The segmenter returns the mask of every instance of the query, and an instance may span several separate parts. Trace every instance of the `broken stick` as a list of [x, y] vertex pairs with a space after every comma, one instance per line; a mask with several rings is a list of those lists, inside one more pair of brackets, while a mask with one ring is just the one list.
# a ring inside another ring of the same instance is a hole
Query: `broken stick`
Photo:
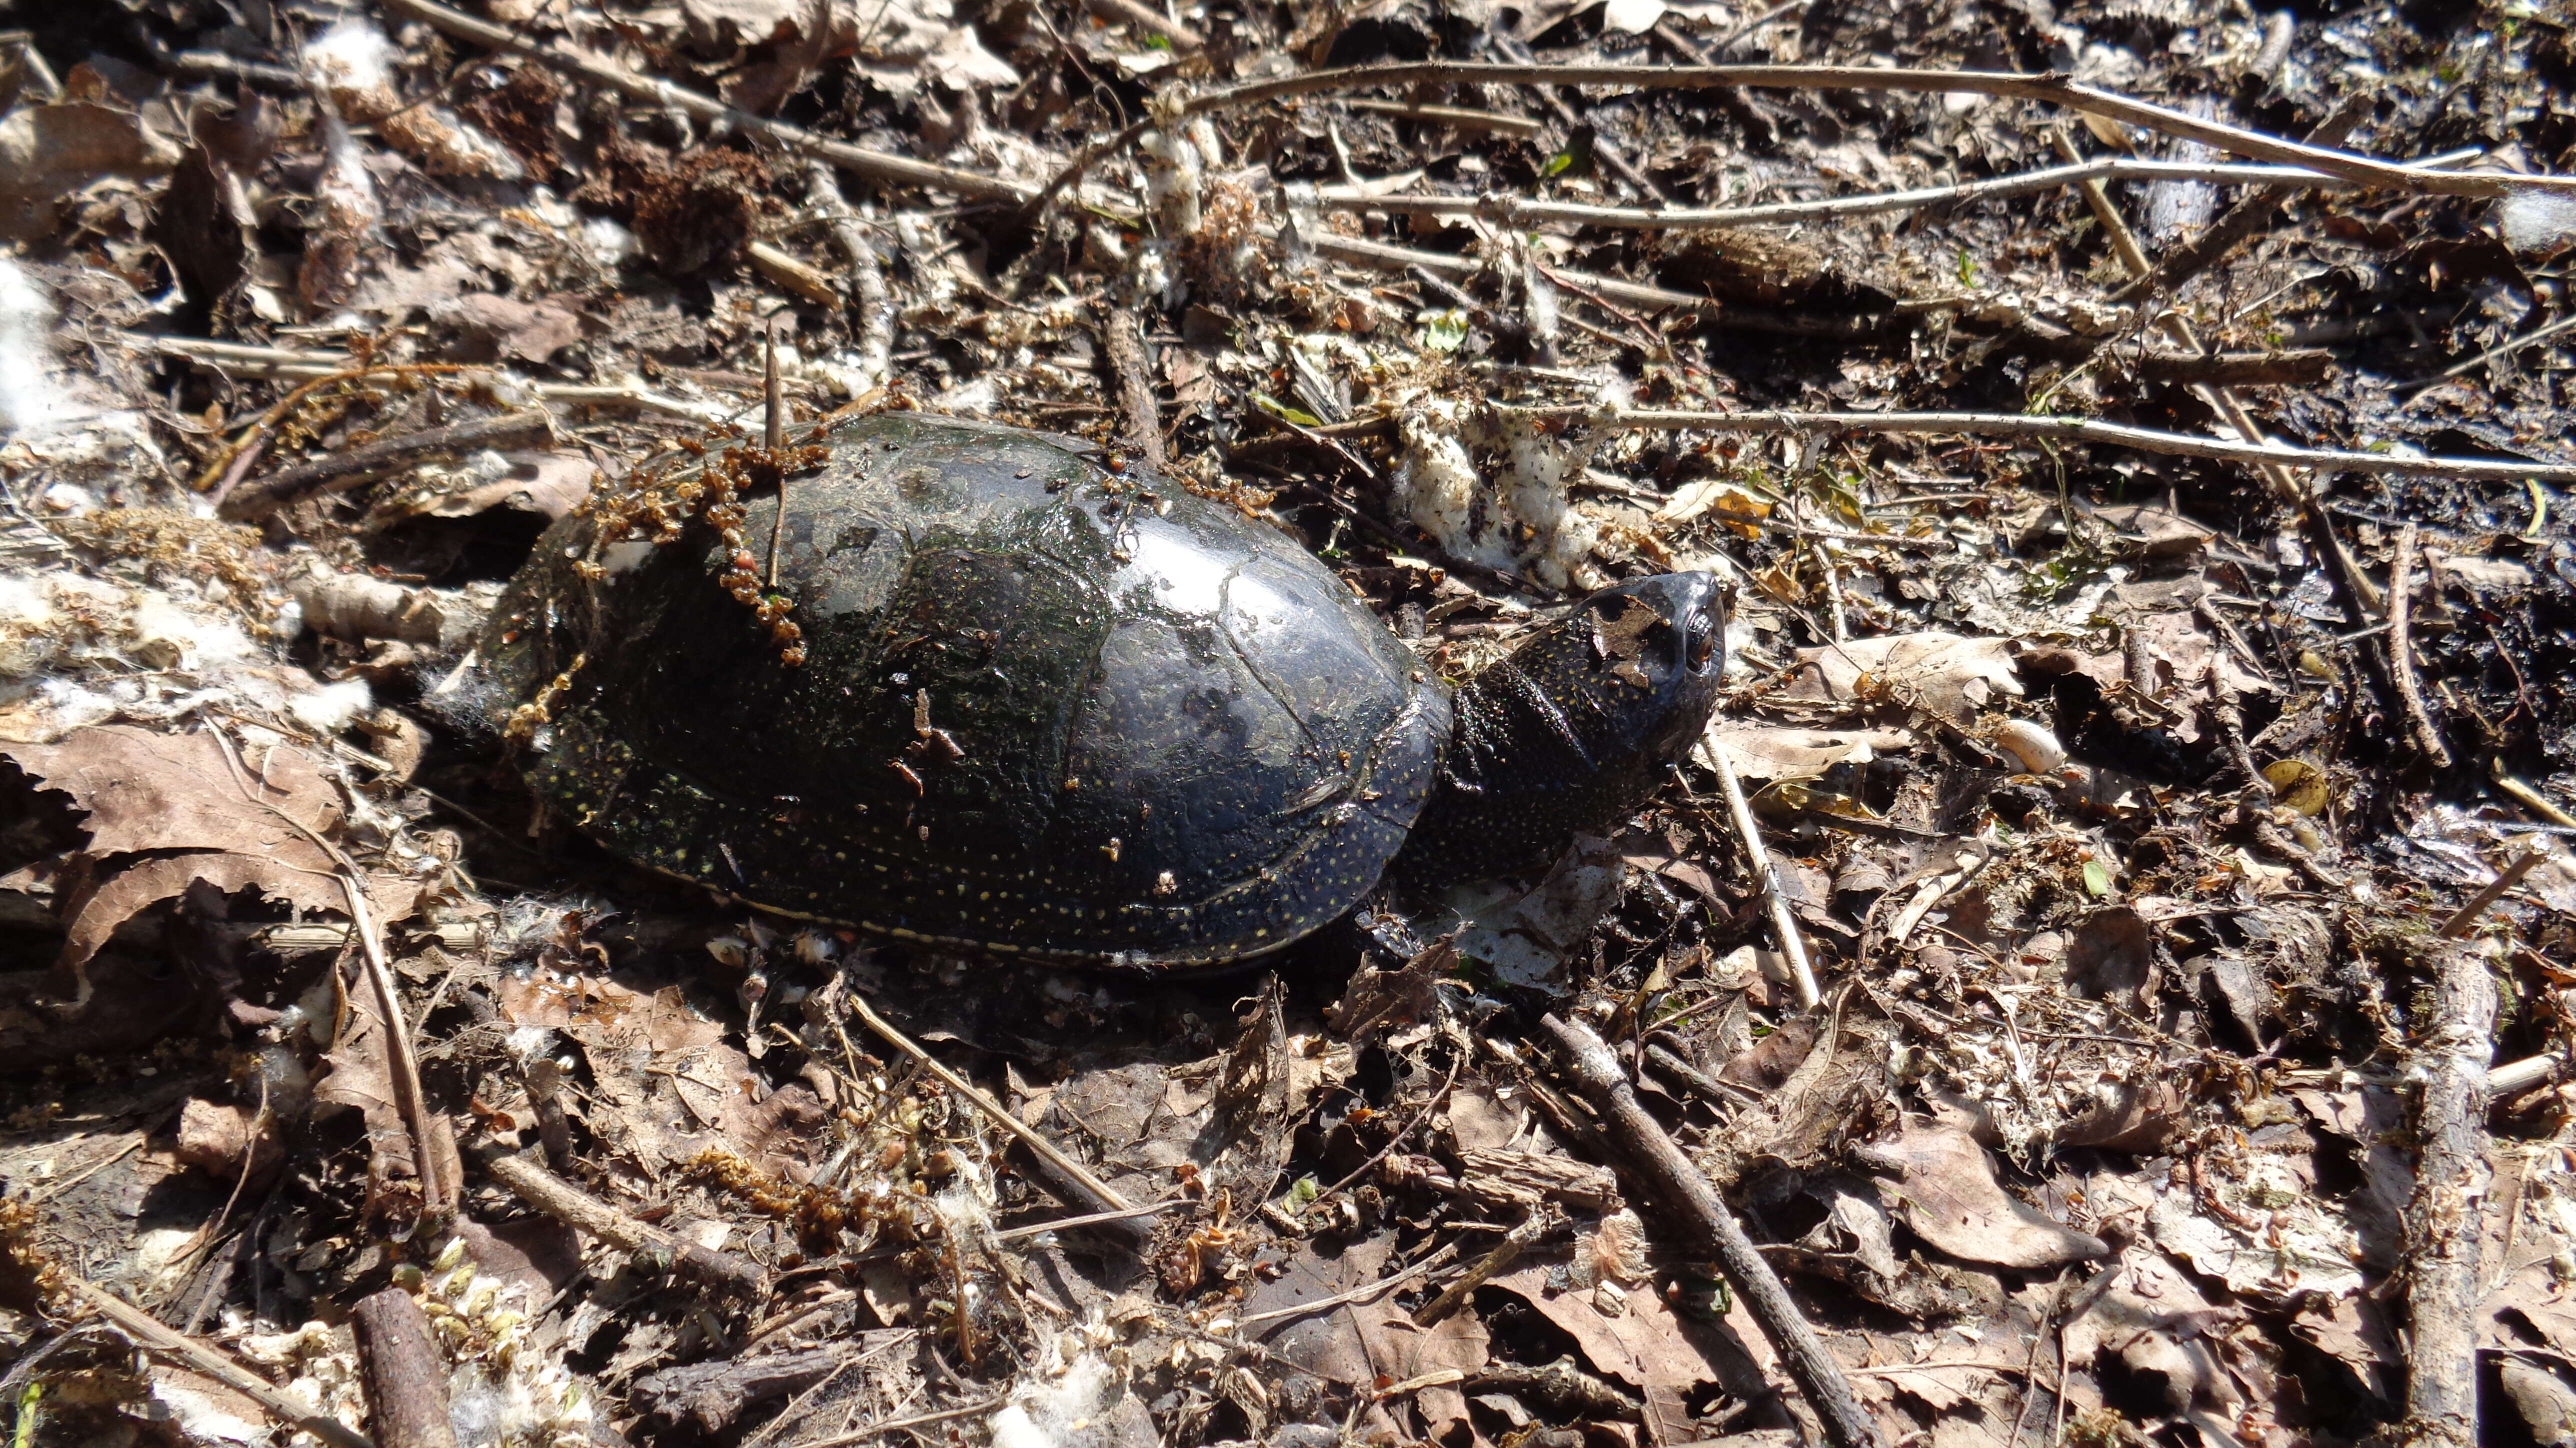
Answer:
[[2407, 1416], [2398, 1438], [2410, 1448], [2469, 1448], [2478, 1441], [2478, 1313], [2485, 1215], [2490, 1176], [2485, 1119], [2497, 993], [2483, 955], [2465, 945], [2438, 943], [2432, 947], [2435, 976], [2432, 1014], [2414, 1057], [2414, 1072], [2422, 1080], [2415, 1129], [2421, 1145], [2414, 1190], [2404, 1216], [2410, 1328]]
[[1155, 393], [1140, 311], [1134, 304], [1113, 302], [1106, 307], [1103, 322], [1105, 353], [1118, 385], [1126, 440], [1149, 466], [1159, 471], [1166, 465], [1160, 407]]
[[2518, 884], [2546, 857], [2539, 848], [2527, 848], [2522, 854], [2503, 868], [2495, 879], [2444, 921], [2436, 933], [2440, 939], [2464, 939], [2488, 909]]
[[2410, 523], [2400, 530], [2395, 546], [2386, 602], [2388, 660], [2418, 748], [2436, 769], [2448, 769], [2453, 761], [2426, 704], [2414, 660], [2411, 642], [2411, 576], [2420, 547], [2420, 527]]
[[219, 512], [228, 519], [256, 522], [308, 493], [346, 490], [388, 468], [432, 457], [543, 444], [553, 439], [552, 419], [544, 409], [527, 409], [428, 429], [368, 443], [290, 467], [257, 482], [240, 486], [220, 501]]
[[1637, 1199], [1661, 1204], [1680, 1219], [1690, 1250], [1712, 1257], [1754, 1315], [1788, 1371], [1821, 1420], [1827, 1439], [1839, 1448], [1857, 1448], [1878, 1443], [1871, 1417], [1859, 1402], [1841, 1368], [1800, 1313], [1775, 1272], [1710, 1183], [1641, 1104], [1612, 1051], [1590, 1027], [1549, 1014], [1540, 1023], [1571, 1064], [1579, 1088], [1601, 1114], [1603, 1127], [1623, 1150], [1644, 1187]]
[[1141, 1250], [1152, 1229], [1151, 1222], [1136, 1215], [1134, 1205], [987, 1094], [947, 1067], [911, 1038], [880, 1016], [864, 998], [853, 992], [845, 997], [852, 1012], [880, 1037], [920, 1065], [1005, 1132], [1019, 1139], [1037, 1159], [1048, 1184]]
[[458, 1439], [449, 1415], [447, 1358], [433, 1339], [429, 1321], [418, 1303], [402, 1288], [386, 1288], [358, 1302], [352, 1313], [364, 1374], [371, 1427], [380, 1448], [457, 1448]]
[[483, 1164], [489, 1174], [525, 1202], [557, 1220], [630, 1253], [647, 1254], [666, 1259], [673, 1273], [707, 1286], [758, 1298], [766, 1289], [766, 1276], [757, 1265], [731, 1254], [701, 1246], [632, 1217], [550, 1174], [525, 1156], [497, 1155]]
[[75, 1295], [150, 1354], [203, 1375], [248, 1398], [277, 1421], [313, 1435], [332, 1448], [376, 1448], [371, 1439], [336, 1418], [320, 1413], [210, 1346], [176, 1331], [90, 1282], [66, 1275], [67, 1284]]
[[1729, 814], [1767, 907], [1802, 1010], [1812, 1010], [1822, 998], [1803, 940], [1787, 901], [1776, 867], [1768, 851], [1723, 742], [1714, 740], [1706, 753], [1718, 777]]

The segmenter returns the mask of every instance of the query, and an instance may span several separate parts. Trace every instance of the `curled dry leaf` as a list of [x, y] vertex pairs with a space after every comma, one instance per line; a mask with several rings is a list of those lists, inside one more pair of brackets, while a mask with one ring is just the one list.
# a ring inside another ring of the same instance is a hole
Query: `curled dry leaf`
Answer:
[[1884, 1189], [1896, 1198], [1908, 1225], [1934, 1247], [1963, 1260], [2013, 1268], [2038, 1269], [2101, 1257], [2111, 1250], [2100, 1239], [2064, 1226], [2011, 1196], [1997, 1181], [1989, 1156], [1967, 1133], [1954, 1127], [1917, 1125], [1892, 1140], [1855, 1147], [1852, 1155], [1863, 1165], [1891, 1176]]
[[[2135, 1375], [2138, 1382], [2159, 1386], [2166, 1410], [2193, 1423], [2213, 1443], [2270, 1441], [2259, 1432], [2268, 1414], [2272, 1385], [2258, 1353], [2234, 1351], [2236, 1334], [2252, 1331], [2239, 1308], [2214, 1306], [2180, 1267], [2157, 1253], [2133, 1253], [2077, 1292], [2079, 1308], [2062, 1329], [2065, 1362], [2100, 1373], [2107, 1359]], [[2070, 1381], [2070, 1401], [2100, 1403], [2099, 1393], [2088, 1382]]]
[[1450, 942], [1444, 940], [1429, 946], [1395, 971], [1383, 971], [1366, 964], [1351, 977], [1343, 996], [1327, 1013], [1328, 1022], [1336, 1033], [1354, 1046], [1365, 1046], [1390, 1033], [1431, 1018], [1438, 1008], [1438, 981], [1457, 965], [1457, 954]]
[[[227, 893], [251, 888], [299, 908], [347, 913], [337, 864], [305, 832], [330, 838], [346, 824], [338, 790], [316, 759], [286, 744], [246, 749], [236, 768], [212, 734], [160, 734], [124, 725], [75, 730], [55, 745], [11, 744], [0, 750], [43, 791], [67, 795], [88, 841], [64, 863], [64, 896], [57, 906], [70, 926], [57, 968], [69, 974], [76, 1007], [87, 1003], [86, 964], [120, 924], [161, 901], [178, 897], [200, 879]], [[387, 873], [364, 882], [380, 923], [406, 917], [421, 891], [420, 882]]]

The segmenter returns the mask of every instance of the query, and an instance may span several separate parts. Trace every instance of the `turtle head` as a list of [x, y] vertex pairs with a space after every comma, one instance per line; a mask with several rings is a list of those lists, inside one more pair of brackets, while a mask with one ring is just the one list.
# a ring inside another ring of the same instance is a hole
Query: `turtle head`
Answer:
[[1594, 594], [1460, 686], [1453, 704], [1454, 724], [1435, 786], [1395, 867], [1408, 878], [1425, 885], [1477, 878], [1529, 862], [1558, 848], [1576, 830], [1607, 830], [1645, 799], [1703, 730], [1716, 702], [1724, 660], [1725, 601], [1716, 577], [1688, 571], [1633, 580]]

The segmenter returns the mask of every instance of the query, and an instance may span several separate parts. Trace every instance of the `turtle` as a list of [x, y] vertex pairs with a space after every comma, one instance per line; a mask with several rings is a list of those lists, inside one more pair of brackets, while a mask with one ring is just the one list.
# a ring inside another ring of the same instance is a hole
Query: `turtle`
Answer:
[[1070, 437], [913, 411], [823, 422], [797, 447], [707, 449], [588, 502], [550, 528], [503, 591], [466, 664], [449, 679], [473, 715], [503, 728], [537, 797], [617, 855], [773, 913], [957, 951], [1106, 966], [1206, 967], [1264, 955], [1345, 915], [1386, 877], [1423, 890], [1532, 864], [1580, 828], [1601, 828], [1642, 803], [1713, 713], [1723, 665], [1724, 600], [1711, 574], [1681, 571], [1597, 591], [1455, 687], [1441, 679], [1317, 557], [1274, 524]]

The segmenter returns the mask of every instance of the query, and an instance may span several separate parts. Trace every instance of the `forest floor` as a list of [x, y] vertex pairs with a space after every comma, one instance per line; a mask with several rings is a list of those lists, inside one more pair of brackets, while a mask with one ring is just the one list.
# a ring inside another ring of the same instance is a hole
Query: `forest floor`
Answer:
[[[2263, 13], [2237, 0], [1356, 0], [456, 0], [19, 0], [0, 48], [0, 1395], [16, 1444], [1089, 1445], [2264, 1444], [2576, 1442], [2576, 445], [2570, 442], [2576, 52], [2566, 15], [2516, 0], [2331, 0]], [[1457, 677], [1593, 586], [1658, 570], [1711, 569], [1734, 589], [1724, 706], [1662, 797], [1539, 873], [1309, 938], [1247, 971], [1163, 978], [1005, 965], [775, 919], [619, 862], [534, 805], [509, 756], [424, 704], [544, 526], [697, 439], [758, 437], [772, 346], [787, 415], [913, 407], [1070, 433], [1302, 538], [1442, 674]]]

